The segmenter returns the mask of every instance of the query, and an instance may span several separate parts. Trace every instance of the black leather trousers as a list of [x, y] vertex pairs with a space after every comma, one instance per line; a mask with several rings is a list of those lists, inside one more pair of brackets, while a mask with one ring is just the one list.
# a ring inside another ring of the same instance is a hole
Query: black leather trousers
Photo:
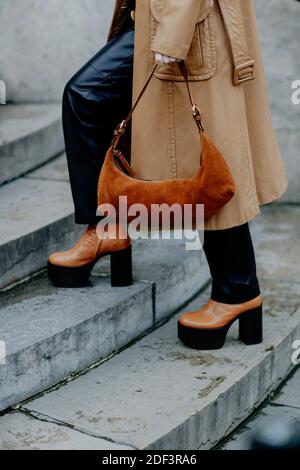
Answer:
[[254, 298], [260, 294], [260, 290], [256, 272], [256, 264], [254, 250], [248, 223], [225, 230], [205, 231], [204, 238], [204, 250], [209, 266], [212, 278], [212, 287], [211, 298], [222, 303], [240, 303], [245, 302]]
[[[126, 117], [131, 108], [132, 100], [132, 83], [134, 48], [134, 23], [132, 23], [117, 36], [107, 43], [87, 64], [82, 67], [66, 85], [63, 98], [63, 122], [66, 150], [71, 186], [75, 209], [75, 222], [81, 224], [93, 224], [99, 220], [96, 216], [97, 204], [97, 186], [100, 170], [112, 138], [114, 128]], [[212, 298], [217, 301], [228, 303], [237, 303], [249, 300], [260, 294], [257, 278], [254, 253], [248, 223], [228, 230], [206, 231], [204, 249], [213, 279], [212, 290]]]
[[75, 74], [65, 87], [63, 98], [63, 125], [68, 166], [72, 193], [75, 209], [75, 222], [81, 224], [91, 224], [97, 222], [96, 212], [97, 208], [97, 184], [100, 171], [106, 152], [110, 145], [115, 127], [126, 117], [131, 108], [132, 102], [132, 86], [134, 47], [134, 22], [110, 41]]

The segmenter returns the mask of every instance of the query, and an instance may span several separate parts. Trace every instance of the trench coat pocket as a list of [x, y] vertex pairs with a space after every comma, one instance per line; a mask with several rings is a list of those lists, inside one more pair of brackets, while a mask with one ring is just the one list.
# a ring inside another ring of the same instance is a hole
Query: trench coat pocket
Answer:
[[[185, 62], [186, 67], [188, 74], [188, 80], [195, 81], [206, 80], [210, 78], [216, 73], [217, 65], [217, 56], [213, 16], [213, 0], [204, 0], [204, 5], [197, 20], [193, 37]], [[158, 78], [163, 80], [184, 81], [184, 78], [181, 73], [178, 64], [175, 62], [168, 64], [158, 65], [154, 75]], [[151, 20], [151, 43], [155, 37], [163, 9], [165, 0], [150, 0]], [[155, 53], [150, 49], [150, 69], [155, 65]], [[171, 36], [172, 31], [168, 32]]]

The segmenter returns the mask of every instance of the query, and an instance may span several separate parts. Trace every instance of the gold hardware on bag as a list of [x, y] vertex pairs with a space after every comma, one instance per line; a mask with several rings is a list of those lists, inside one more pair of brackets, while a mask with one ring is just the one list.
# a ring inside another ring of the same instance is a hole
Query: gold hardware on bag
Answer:
[[192, 107], [193, 115], [194, 118], [198, 127], [201, 132], [204, 132], [204, 127], [202, 121], [202, 116], [198, 108], [196, 103], [194, 103]]

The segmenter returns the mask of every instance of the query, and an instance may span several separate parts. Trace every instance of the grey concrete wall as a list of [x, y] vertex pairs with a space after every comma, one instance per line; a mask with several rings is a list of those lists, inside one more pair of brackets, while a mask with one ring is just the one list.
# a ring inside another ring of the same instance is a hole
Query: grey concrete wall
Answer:
[[0, 0], [0, 79], [5, 80], [7, 84], [7, 99], [19, 102], [35, 102], [60, 100], [64, 84], [69, 77], [104, 44], [105, 39], [109, 26], [115, 1], [110, 0]]
[[292, 202], [300, 202], [300, 105], [292, 104], [292, 83], [296, 80], [300, 80], [300, 56], [299, 52], [300, 34], [299, 22], [300, 14], [300, 2], [293, 0], [255, 0], [263, 54], [266, 73], [269, 85], [269, 93], [273, 117], [273, 122], [285, 162], [288, 176], [289, 184], [288, 190], [282, 200]]

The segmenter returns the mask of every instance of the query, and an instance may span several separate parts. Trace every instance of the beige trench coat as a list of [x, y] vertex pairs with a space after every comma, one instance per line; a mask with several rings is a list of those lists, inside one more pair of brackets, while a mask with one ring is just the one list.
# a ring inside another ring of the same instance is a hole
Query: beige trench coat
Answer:
[[[135, 25], [135, 41], [133, 83], [133, 102], [138, 95], [155, 63], [154, 51], [185, 60], [189, 71], [189, 80], [193, 96], [203, 115], [203, 123], [207, 133], [221, 151], [231, 170], [237, 189], [233, 199], [216, 214], [206, 220], [205, 228], [209, 230], [224, 229], [240, 225], [254, 218], [259, 212], [259, 206], [278, 199], [286, 189], [287, 181], [284, 166], [273, 130], [254, 10], [252, 0], [231, 0], [231, 7], [239, 10], [235, 16], [244, 29], [250, 58], [254, 60], [255, 79], [237, 85], [233, 84], [233, 51], [228, 32], [234, 34], [235, 28], [229, 30], [224, 21], [224, 11], [220, 9], [219, 0], [136, 0]], [[178, 72], [178, 65], [173, 63], [159, 66], [133, 115], [132, 122], [132, 140], [131, 163], [140, 178], [156, 180], [192, 176], [199, 166], [200, 145], [199, 134], [192, 116], [186, 85]], [[116, 10], [126, 1], [118, 0]], [[116, 26], [116, 12], [111, 27]]]

